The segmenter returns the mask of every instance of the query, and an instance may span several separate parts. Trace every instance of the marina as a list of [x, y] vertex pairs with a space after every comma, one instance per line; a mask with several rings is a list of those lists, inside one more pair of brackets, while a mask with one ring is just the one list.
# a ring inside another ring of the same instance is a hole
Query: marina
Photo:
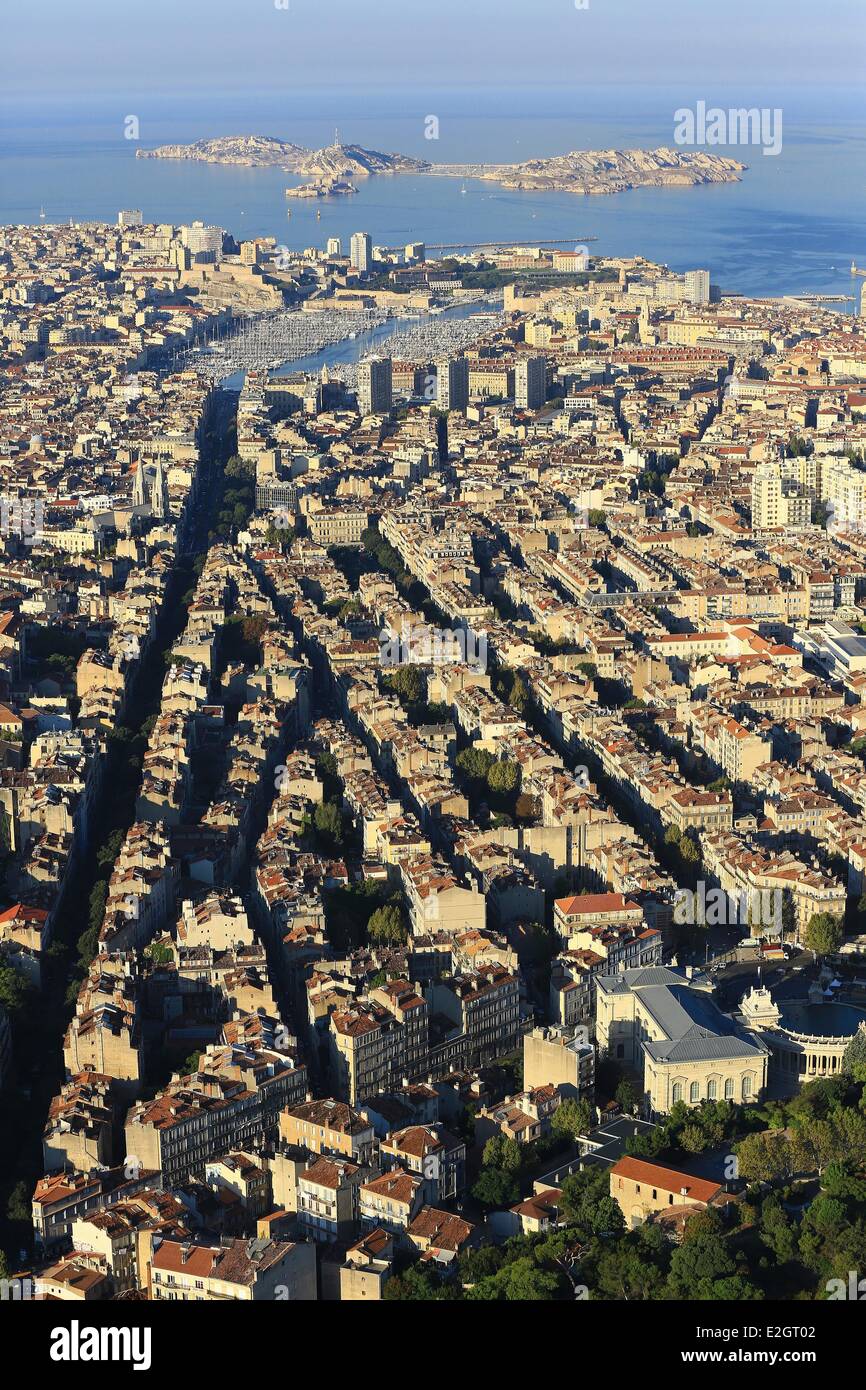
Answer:
[[500, 295], [479, 291], [474, 296], [440, 306], [430, 312], [407, 315], [391, 315], [379, 310], [306, 312], [289, 308], [243, 319], [214, 333], [205, 343], [199, 343], [172, 354], [171, 370], [193, 369], [230, 388], [239, 387], [245, 371], [269, 369], [276, 375], [290, 371], [319, 372], [324, 366], [337, 367], [349, 386], [354, 384], [357, 364], [363, 357], [385, 348], [396, 360], [424, 364], [442, 356], [457, 354], [474, 345], [483, 334], [505, 322]]
[[204, 344], [197, 344], [175, 354], [174, 370], [191, 368], [217, 381], [251, 369], [276, 368], [318, 353], [329, 346], [348, 339], [356, 341], [387, 321], [387, 315], [374, 309], [352, 312], [324, 310], [316, 313], [285, 309], [243, 319], [219, 331]]

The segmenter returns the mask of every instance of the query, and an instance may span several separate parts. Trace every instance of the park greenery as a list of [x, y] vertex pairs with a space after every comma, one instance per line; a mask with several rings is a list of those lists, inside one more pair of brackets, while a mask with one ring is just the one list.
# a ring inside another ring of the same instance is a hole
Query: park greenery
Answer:
[[[727, 1102], [675, 1107], [655, 1132], [630, 1141], [629, 1151], [649, 1160], [689, 1167], [697, 1155], [712, 1151], [726, 1163], [735, 1162], [737, 1199], [686, 1215], [678, 1243], [655, 1221], [628, 1231], [620, 1208], [610, 1195], [610, 1172], [606, 1165], [587, 1166], [562, 1180], [558, 1224], [542, 1234], [517, 1235], [500, 1243], [465, 1248], [451, 1277], [439, 1276], [426, 1265], [403, 1262], [384, 1288], [387, 1300], [571, 1301], [575, 1299], [640, 1301], [808, 1299], [828, 1298], [832, 1281], [866, 1265], [866, 1034], [859, 1032], [848, 1046], [841, 1075], [808, 1083], [790, 1100], [743, 1108]], [[515, 1206], [529, 1191], [538, 1170], [539, 1144], [521, 1145], [500, 1134], [487, 1141], [471, 1196], [490, 1210]], [[568, 1139], [584, 1118], [574, 1102], [561, 1106], [555, 1139]]]

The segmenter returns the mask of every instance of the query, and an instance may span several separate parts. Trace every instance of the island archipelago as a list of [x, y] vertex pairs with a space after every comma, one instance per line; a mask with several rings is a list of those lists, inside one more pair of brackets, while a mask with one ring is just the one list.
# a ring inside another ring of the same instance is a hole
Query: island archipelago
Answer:
[[231, 136], [136, 151], [138, 158], [171, 159], [253, 167], [276, 167], [308, 180], [286, 191], [288, 197], [307, 197], [356, 191], [350, 180], [375, 174], [410, 173], [489, 180], [510, 189], [562, 191], [583, 195], [611, 194], [639, 187], [678, 187], [736, 181], [747, 166], [736, 160], [700, 149], [685, 151], [664, 147], [653, 149], [578, 151], [512, 164], [463, 163], [455, 164], [433, 163], [405, 155], [369, 150], [354, 144], [335, 144], [317, 151], [269, 136]]

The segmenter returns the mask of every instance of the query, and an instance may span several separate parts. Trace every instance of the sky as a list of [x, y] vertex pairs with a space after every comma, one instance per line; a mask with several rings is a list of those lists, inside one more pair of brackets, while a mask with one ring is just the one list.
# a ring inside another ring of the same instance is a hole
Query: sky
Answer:
[[687, 77], [695, 92], [715, 101], [724, 88], [753, 91], [756, 104], [770, 88], [861, 82], [866, 58], [866, 0], [645, 0], [334, 0], [19, 0], [0, 0], [0, 89], [8, 102], [86, 102], [116, 95], [130, 102], [141, 93], [200, 94], [203, 102], [224, 94], [341, 86], [368, 89], [372, 101], [381, 88], [544, 86], [610, 83], [679, 84]]

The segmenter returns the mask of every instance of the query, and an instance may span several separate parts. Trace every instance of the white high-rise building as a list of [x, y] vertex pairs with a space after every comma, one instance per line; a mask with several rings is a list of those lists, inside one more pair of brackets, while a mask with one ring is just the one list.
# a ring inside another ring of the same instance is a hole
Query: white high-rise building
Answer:
[[328, 257], [334, 257], [338, 258], [342, 257], [342, 240], [338, 237], [331, 237], [327, 239], [326, 248], [326, 253]]
[[710, 272], [706, 270], [694, 270], [686, 273], [684, 277], [685, 287], [685, 297], [690, 303], [706, 304], [710, 302]]
[[436, 362], [437, 384], [437, 404], [440, 409], [464, 411], [468, 408], [469, 392], [469, 361], [463, 356], [443, 359]]
[[821, 496], [827, 507], [827, 530], [833, 532], [863, 533], [866, 529], [866, 473], [858, 468], [845, 457], [824, 458], [821, 462]]
[[547, 380], [546, 358], [542, 355], [533, 355], [520, 358], [517, 362], [515, 370], [515, 403], [518, 408], [535, 410], [543, 406], [546, 398]]
[[372, 267], [372, 240], [370, 234], [363, 232], [358, 232], [352, 235], [350, 245], [350, 258], [352, 267], [361, 273], [367, 273]]
[[393, 400], [392, 381], [392, 359], [387, 356], [374, 356], [362, 360], [358, 366], [357, 395], [359, 410], [362, 416], [370, 414], [387, 414], [391, 409]]
[[222, 258], [225, 233], [221, 227], [203, 224], [200, 220], [180, 227], [180, 241], [189, 251], [192, 256], [204, 258], [216, 262]]
[[755, 531], [770, 529], [798, 529], [808, 525], [811, 517], [811, 501], [805, 481], [801, 478], [797, 460], [766, 461], [757, 466], [753, 474], [751, 487], [752, 527]]

